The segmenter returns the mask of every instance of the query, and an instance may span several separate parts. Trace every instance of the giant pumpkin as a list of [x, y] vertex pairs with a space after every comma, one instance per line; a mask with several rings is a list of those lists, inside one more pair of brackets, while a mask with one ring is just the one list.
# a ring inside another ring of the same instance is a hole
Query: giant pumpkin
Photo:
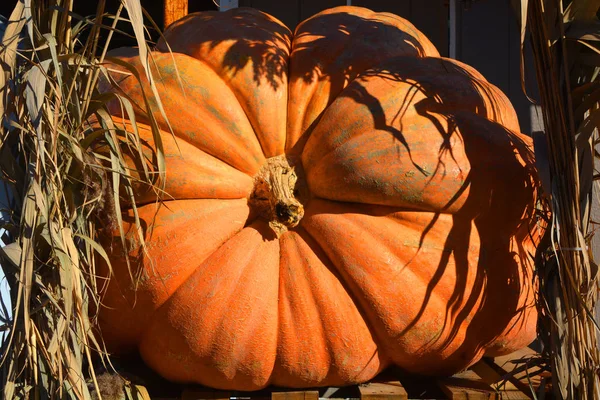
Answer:
[[[301, 23], [293, 34], [275, 18], [250, 8], [192, 14], [170, 25], [152, 55], [152, 67], [168, 123], [154, 106], [164, 142], [167, 171], [164, 202], [156, 206], [153, 191], [142, 185], [135, 187], [147, 250], [140, 253], [131, 211], [125, 216], [127, 249], [123, 249], [115, 232], [110, 256], [114, 275], [105, 292], [100, 317], [103, 338], [114, 352], [139, 351], [146, 363], [169, 380], [193, 382], [224, 389], [253, 390], [272, 385], [298, 387], [353, 384], [368, 380], [392, 364], [410, 372], [433, 375], [455, 373], [485, 356], [505, 354], [527, 345], [535, 337], [536, 317], [531, 256], [543, 229], [536, 217], [537, 185], [529, 137], [520, 134], [516, 114], [507, 98], [475, 70], [455, 60], [440, 57], [432, 43], [409, 22], [394, 15], [355, 7], [340, 7], [322, 12]], [[113, 72], [120, 89], [139, 105], [150, 86], [125, 73]], [[140, 115], [135, 121], [120, 120], [129, 131], [136, 123], [150, 159], [154, 157], [151, 130]], [[136, 49], [116, 52], [144, 75]], [[130, 253], [135, 283], [130, 277], [123, 251]]]

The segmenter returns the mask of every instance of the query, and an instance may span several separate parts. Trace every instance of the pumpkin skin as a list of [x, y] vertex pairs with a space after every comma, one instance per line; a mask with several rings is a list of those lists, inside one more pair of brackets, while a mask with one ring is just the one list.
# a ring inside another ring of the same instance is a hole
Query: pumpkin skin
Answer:
[[[516, 114], [506, 96], [473, 69], [457, 61], [442, 58], [427, 38], [403, 18], [358, 7], [338, 7], [318, 14], [300, 24], [294, 34], [273, 17], [249, 8], [192, 14], [171, 25], [165, 33], [166, 43], [161, 40], [152, 56], [162, 102], [177, 143], [163, 118], [158, 116], [167, 165], [166, 202], [160, 207], [153, 203], [153, 192], [142, 185], [135, 187], [148, 252], [140, 256], [131, 212], [125, 215], [127, 248], [140, 281], [132, 283], [117, 232], [110, 255], [114, 275], [105, 291], [100, 317], [103, 339], [114, 352], [139, 351], [146, 363], [167, 379], [235, 390], [256, 390], [267, 386], [304, 387], [346, 385], [367, 381], [392, 364], [410, 372], [431, 375], [453, 374], [486, 356], [505, 354], [530, 344], [536, 333], [532, 255], [544, 229], [534, 213], [538, 186], [529, 137], [520, 134]], [[297, 160], [309, 193], [299, 225], [278, 233], [254, 212], [251, 200], [257, 174], [268, 159], [285, 154]], [[143, 105], [141, 91], [150, 87], [122, 74], [112, 76], [136, 104]], [[136, 123], [150, 159], [155, 157], [150, 129], [140, 117]], [[123, 49], [114, 54], [144, 72], [135, 50]], [[130, 120], [121, 122], [131, 132]]]

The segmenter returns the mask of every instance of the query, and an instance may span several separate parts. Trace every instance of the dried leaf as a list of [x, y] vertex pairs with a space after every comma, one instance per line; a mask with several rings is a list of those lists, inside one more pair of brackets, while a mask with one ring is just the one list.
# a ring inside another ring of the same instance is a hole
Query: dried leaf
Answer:
[[0, 255], [14, 268], [18, 268], [22, 256], [22, 252], [21, 248], [18, 243], [10, 243], [0, 248]]
[[[18, 1], [10, 17], [0, 44], [0, 64], [9, 70], [5, 71], [11, 74], [15, 74], [17, 49], [21, 33], [26, 21], [24, 13], [24, 3]], [[0, 76], [0, 93], [6, 92], [8, 88], [7, 85], [10, 79], [7, 79], [6, 73], [2, 73]], [[0, 97], [0, 115], [4, 115], [6, 109], [4, 101], [5, 101], [5, 94]]]
[[[69, 0], [26, 0], [18, 3], [0, 50], [3, 72], [0, 76], [1, 105], [0, 144], [0, 173], [22, 198], [16, 198], [12, 231], [16, 241], [4, 249], [5, 269], [13, 268], [11, 294], [15, 301], [9, 339], [2, 344], [3, 362], [0, 366], [0, 381], [5, 397], [91, 398], [85, 383], [86, 378], [94, 379], [94, 371], [87, 367], [93, 365], [92, 351], [100, 355], [103, 364], [111, 365], [87, 312], [91, 304], [100, 304], [100, 293], [95, 281], [95, 264], [97, 260], [109, 261], [107, 254], [97, 238], [96, 225], [99, 206], [109, 196], [115, 196], [121, 186], [129, 201], [135, 205], [132, 182], [149, 178], [153, 170], [165, 171], [164, 164], [149, 166], [145, 174], [131, 176], [121, 149], [127, 149], [128, 157], [142, 156], [141, 141], [134, 125], [132, 133], [118, 132], [107, 110], [108, 101], [119, 101], [130, 115], [134, 107], [127, 98], [116, 94], [101, 94], [96, 86], [97, 77], [107, 73], [101, 63], [108, 46], [100, 32], [105, 29], [109, 40], [121, 31], [116, 29], [117, 17], [109, 27], [102, 22], [106, 0], [98, 0], [98, 20], [82, 18], [71, 12], [73, 3]], [[129, 1], [130, 15], [134, 15], [135, 33], [143, 45], [140, 51], [147, 55], [149, 47], [143, 40], [139, 1]], [[91, 183], [101, 180], [104, 173], [117, 185], [95, 193]], [[16, 62], [20, 30], [25, 27], [27, 31], [19, 45], [21, 63]], [[115, 214], [121, 216], [120, 204], [117, 200]], [[104, 150], [100, 154], [95, 143]], [[154, 185], [150, 178], [145, 184]]]

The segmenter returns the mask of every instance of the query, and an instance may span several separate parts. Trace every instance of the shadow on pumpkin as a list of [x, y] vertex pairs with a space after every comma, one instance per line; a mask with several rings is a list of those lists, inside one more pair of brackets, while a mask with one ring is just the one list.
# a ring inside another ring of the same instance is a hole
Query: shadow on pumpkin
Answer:
[[[468, 71], [453, 62], [436, 58], [399, 57], [388, 60], [362, 74], [339, 94], [338, 99], [348, 98], [370, 109], [373, 130], [389, 133], [393, 140], [401, 143], [414, 166], [423, 174], [421, 178], [430, 181], [447, 172], [443, 159], [447, 155], [453, 158], [452, 139], [461, 142], [470, 166], [462, 186], [449, 202], [439, 209], [431, 209], [431, 221], [418, 240], [421, 246], [442, 213], [452, 213], [453, 225], [447, 236], [433, 278], [428, 281], [426, 295], [418, 313], [399, 336], [407, 335], [420, 324], [436, 288], [444, 275], [453, 267], [456, 280], [452, 293], [448, 298], [443, 327], [451, 325], [449, 331], [422, 347], [421, 359], [431, 357], [433, 362], [455, 360], [455, 367], [477, 358], [488, 347], [487, 355], [505, 352], [503, 346], [514, 349], [528, 344], [535, 332], [535, 311], [533, 301], [532, 270], [525, 269], [532, 264], [531, 248], [524, 248], [521, 244], [537, 240], [529, 236], [536, 222], [534, 206], [536, 200], [537, 180], [531, 148], [523, 139], [493, 120], [502, 120], [502, 104], [495, 103], [496, 94]], [[435, 128], [434, 132], [443, 138], [437, 166], [431, 175], [419, 166], [420, 160], [412, 156], [410, 145], [404, 134], [403, 120], [411, 107], [417, 114], [429, 119]], [[409, 85], [410, 89], [403, 88], [404, 98], [394, 117], [390, 120], [390, 110], [368, 91], [368, 85], [360, 82], [365, 79], [379, 78]], [[480, 243], [475, 281], [468, 284], [470, 237], [473, 229], [477, 231]], [[448, 74], [422, 74], [441, 66]], [[462, 326], [466, 326], [463, 339], [457, 338]], [[417, 94], [425, 99], [416, 101]], [[454, 206], [460, 198], [462, 205]], [[363, 311], [366, 319], [371, 313]], [[462, 342], [457, 348], [455, 341]]]
[[[390, 57], [402, 55], [412, 56], [437, 55], [434, 47], [429, 42], [425, 49], [421, 42], [424, 36], [404, 20], [391, 14], [371, 14], [370, 18], [345, 12], [318, 15], [301, 23], [294, 34], [284, 25], [277, 20], [252, 8], [241, 7], [224, 12], [210, 11], [190, 14], [168, 28], [167, 41], [161, 40], [156, 48], [161, 51], [171, 51], [189, 54], [206, 45], [208, 54], [224, 43], [230, 43], [220, 55], [223, 69], [234, 75], [243, 71], [251, 63], [253, 73], [252, 78], [259, 85], [266, 81], [276, 89], [280, 84], [284, 75], [289, 74], [308, 82], [325, 78], [331, 81], [331, 101], [344, 86], [366, 68]], [[292, 65], [287, 65], [290, 51], [293, 55]], [[295, 41], [292, 48], [292, 36]], [[182, 27], [186, 23], [190, 27]]]
[[[283, 78], [287, 74], [289, 49], [291, 42], [291, 33], [289, 29], [278, 21], [254, 9], [242, 7], [225, 12], [209, 11], [190, 14], [170, 26], [167, 32], [168, 41], [160, 40], [156, 48], [163, 52], [170, 51], [192, 54], [199, 49], [206, 47], [204, 51], [209, 54], [217, 51], [222, 61], [222, 67], [226, 73], [234, 76], [243, 72], [247, 66], [251, 64], [252, 74], [249, 78], [260, 84], [267, 82], [273, 89], [277, 89], [284, 83]], [[227, 42], [224, 51], [218, 47]]]
[[[532, 264], [532, 255], [521, 244], [535, 239], [528, 237], [535, 224], [534, 208], [537, 179], [530, 145], [502, 125], [518, 130], [516, 119], [503, 98], [474, 71], [457, 63], [439, 58], [418, 58], [425, 52], [417, 46], [412, 46], [414, 53], [403, 57], [370, 57], [361, 52], [353, 59], [356, 50], [344, 53], [344, 45], [340, 52], [318, 43], [328, 39], [317, 39], [294, 48], [293, 59], [290, 71], [292, 78], [308, 81], [315, 79], [329, 80], [329, 104], [346, 97], [368, 108], [372, 117], [372, 129], [389, 133], [393, 140], [402, 144], [411, 163], [423, 174], [422, 178], [432, 180], [436, 174], [445, 175], [444, 155], [452, 156], [452, 138], [462, 142], [470, 166], [462, 187], [448, 203], [438, 210], [433, 209], [431, 222], [421, 235], [420, 244], [439, 218], [440, 213], [452, 213], [453, 223], [433, 278], [427, 283], [427, 293], [418, 313], [399, 336], [407, 334], [419, 324], [435, 290], [443, 275], [452, 267], [456, 276], [456, 284], [447, 302], [444, 327], [451, 324], [450, 331], [423, 348], [426, 355], [436, 358], [452, 345], [463, 325], [468, 325], [461, 345], [444, 354], [444, 359], [456, 359], [456, 366], [476, 358], [489, 346], [488, 355], [525, 345], [534, 338], [535, 316], [531, 270], [524, 269]], [[430, 177], [411, 152], [411, 147], [404, 134], [403, 120], [409, 108], [414, 108], [417, 114], [429, 119], [443, 139], [436, 168]], [[361, 80], [375, 77], [408, 84], [410, 89], [402, 88], [403, 102], [392, 119], [378, 97], [369, 93], [368, 85], [361, 84]], [[476, 229], [480, 240], [478, 271], [474, 282], [467, 287], [469, 242], [472, 229]], [[309, 21], [312, 26], [324, 27], [324, 33], [342, 17], [325, 15]], [[333, 41], [346, 44], [353, 43], [352, 33], [344, 31], [340, 24], [335, 34], [349, 36]], [[302, 147], [327, 110], [324, 110], [306, 131], [304, 140], [299, 142]], [[324, 59], [332, 63], [308, 67], [311, 61]], [[451, 210], [460, 197], [464, 202], [455, 210]], [[503, 169], [490, 167], [491, 158]], [[301, 72], [293, 67], [299, 64], [307, 69]], [[369, 24], [370, 29], [377, 32], [377, 24]], [[367, 320], [372, 313], [362, 310]], [[317, 54], [325, 48], [329, 55]], [[502, 333], [506, 340], [497, 340]], [[416, 101], [417, 93], [424, 98]], [[355, 17], [344, 15], [344, 20]], [[379, 32], [391, 29], [387, 26]], [[449, 261], [452, 254], [454, 265]]]

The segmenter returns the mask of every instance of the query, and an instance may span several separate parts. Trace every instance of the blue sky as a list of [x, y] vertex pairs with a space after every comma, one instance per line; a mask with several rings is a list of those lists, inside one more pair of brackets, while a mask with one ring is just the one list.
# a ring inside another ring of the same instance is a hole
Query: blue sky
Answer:
[[[9, 300], [9, 296], [7, 283], [4, 274], [2, 270], [0, 268], [0, 294], [4, 303], [8, 308]], [[0, 338], [3, 338], [3, 334], [1, 332], [0, 334]], [[0, 307], [0, 313], [3, 313], [2, 309]], [[0, 235], [2, 234], [2, 230], [0, 230]], [[0, 244], [4, 245], [3, 244], [0, 239]]]
[[[0, 221], [7, 217], [7, 214], [1, 210], [7, 208], [7, 193], [5, 193], [5, 185], [0, 184]], [[0, 295], [5, 302], [5, 304], [8, 304], [9, 295], [8, 294], [8, 288], [4, 274], [2, 269], [0, 267]], [[4, 21], [0, 18], [0, 39], [3, 35], [4, 29]], [[3, 236], [4, 230], [0, 228], [0, 238]], [[0, 246], [3, 246], [4, 244], [1, 239], [0, 240]], [[0, 307], [0, 312], [2, 312], [1, 309]]]
[[[6, 186], [0, 182], [0, 221], [9, 216], [4, 210], [8, 208], [7, 194], [5, 191]], [[9, 296], [7, 283], [2, 269], [0, 267], [0, 294], [4, 302], [8, 307], [9, 301]], [[4, 230], [0, 228], [0, 237], [2, 237]], [[4, 244], [0, 238], [0, 246], [4, 246]], [[2, 313], [2, 309], [0, 307], [0, 313]], [[2, 335], [0, 332], [0, 339]]]

